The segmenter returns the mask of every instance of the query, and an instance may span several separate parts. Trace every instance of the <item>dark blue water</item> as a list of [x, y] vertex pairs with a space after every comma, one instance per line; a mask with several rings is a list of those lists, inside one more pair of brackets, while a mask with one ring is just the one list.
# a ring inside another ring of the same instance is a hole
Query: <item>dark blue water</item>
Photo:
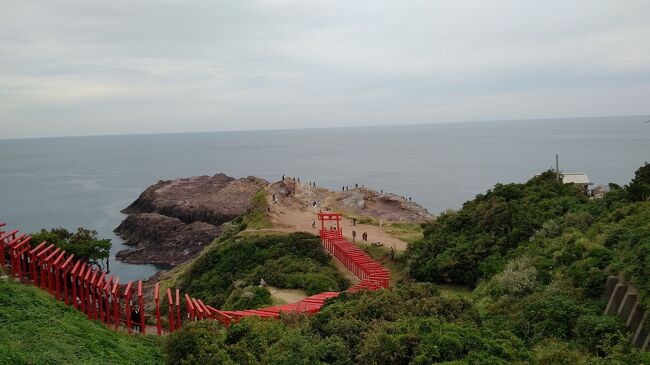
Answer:
[[[555, 153], [560, 153], [560, 169], [569, 172], [586, 172], [596, 184], [627, 183], [637, 168], [650, 158], [650, 124], [642, 124], [648, 117], [605, 118], [441, 124], [421, 126], [353, 128], [187, 134], [83, 137], [40, 139], [0, 140], [0, 220], [27, 232], [46, 227], [88, 227], [113, 240], [115, 252], [125, 247], [112, 231], [124, 217], [119, 211], [135, 199], [141, 191], [158, 180], [221, 172], [237, 177], [253, 175], [275, 181], [283, 174], [300, 177], [304, 181], [316, 181], [319, 186], [338, 189], [343, 185], [358, 183], [412, 197], [434, 213], [459, 208], [462, 203], [499, 182], [523, 182], [535, 174], [554, 166]], [[123, 280], [148, 277], [156, 270], [148, 265], [129, 265], [112, 260], [111, 269]]]

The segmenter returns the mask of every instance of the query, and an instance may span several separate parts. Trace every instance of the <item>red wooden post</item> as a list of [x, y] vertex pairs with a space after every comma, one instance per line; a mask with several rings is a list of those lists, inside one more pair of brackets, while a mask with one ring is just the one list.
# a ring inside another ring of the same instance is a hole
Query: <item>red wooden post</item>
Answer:
[[111, 323], [113, 319], [113, 313], [114, 311], [113, 304], [111, 301], [111, 295], [113, 287], [113, 277], [111, 277], [104, 288], [106, 304], [105, 302], [105, 311], [106, 323], [109, 328]]
[[203, 320], [204, 316], [204, 312], [203, 310], [198, 303], [195, 298], [192, 298], [192, 301], [197, 314], [198, 314], [198, 318], [199, 320]]
[[110, 291], [106, 290], [112, 285], [113, 276], [111, 275], [105, 283], [102, 280], [100, 290], [103, 296], [104, 297], [100, 297], [101, 302], [102, 300], [103, 309], [100, 314], [102, 319], [101, 320], [107, 324], [110, 324], [110, 316], [111, 308], [109, 304], [109, 297]]
[[125, 306], [125, 314], [127, 329], [127, 331], [130, 335], [131, 331], [131, 305], [132, 285], [132, 281], [129, 281], [124, 292]]
[[85, 313], [87, 310], [87, 292], [86, 288], [87, 278], [90, 272], [90, 269], [85, 262], [83, 262], [79, 272], [79, 296], [81, 303], [81, 311]]
[[119, 308], [119, 297], [118, 293], [119, 287], [119, 277], [116, 277], [114, 285], [112, 289], [111, 293], [113, 304], [113, 311], [115, 330], [117, 330], [120, 323]]
[[106, 273], [101, 270], [101, 274], [95, 285], [94, 291], [96, 295], [97, 305], [95, 306], [94, 319], [97, 320], [101, 318], [102, 323], [104, 320], [103, 301], [102, 294], [105, 283], [105, 279]]
[[71, 264], [74, 257], [74, 255], [70, 255], [62, 265], [61, 264], [63, 279], [63, 291], [64, 301], [66, 305], [69, 305], [68, 286], [68, 279], [72, 276], [68, 276], [72, 268]]
[[195, 316], [194, 307], [192, 302], [188, 294], [186, 294], [188, 293], [184, 294], [185, 299], [188, 318], [189, 321], [193, 321], [195, 320]]
[[[72, 268], [70, 272], [71, 285], [72, 291], [72, 295], [73, 307], [74, 309], [78, 309], [77, 295], [77, 280], [79, 273], [79, 269], [81, 265], [81, 261], [77, 260]], [[72, 258], [75, 255], [71, 255]], [[67, 301], [66, 304], [68, 304]]]
[[94, 297], [94, 284], [97, 278], [97, 271], [94, 269], [92, 269], [92, 274], [89, 281], [87, 283], [87, 287], [88, 299], [86, 307], [87, 307], [87, 311], [88, 319], [92, 320], [94, 318], [94, 314], [96, 310], [96, 301]]
[[[16, 239], [16, 235], [19, 231], [18, 230], [14, 230], [14, 231], [8, 233], [4, 233], [0, 234], [0, 266], [4, 271], [5, 267], [5, 252], [6, 248], [10, 243], [12, 240]], [[25, 235], [23, 233], [23, 235], [21, 237]]]
[[47, 264], [45, 260], [48, 255], [49, 255], [50, 251], [56, 247], [51, 243], [49, 246], [37, 254], [37, 263], [40, 269], [40, 287], [45, 290], [47, 287], [46, 274], [46, 270]]
[[168, 315], [170, 330], [171, 333], [174, 333], [174, 323], [175, 311], [173, 307], [173, 300], [172, 293], [170, 288], [167, 288], [168, 311]]
[[180, 300], [180, 292], [178, 288], [176, 290], [176, 301], [175, 305], [176, 305], [177, 318], [176, 322], [176, 326], [179, 330], [181, 327], [181, 319]]
[[61, 262], [65, 255], [65, 251], [61, 251], [61, 252], [58, 256], [53, 262], [53, 266], [55, 274], [55, 284], [56, 282], [55, 291], [55, 298], [60, 301], [61, 295], [61, 291], [60, 293], [61, 287]]
[[36, 266], [37, 264], [37, 254], [40, 250], [44, 248], [47, 243], [43, 241], [33, 249], [30, 252], [30, 267], [33, 284], [34, 286], [38, 286], [38, 278]]
[[26, 277], [27, 277], [28, 271], [27, 263], [25, 259], [27, 255], [25, 255], [29, 252], [30, 248], [31, 247], [27, 244], [28, 245], [23, 245], [17, 252], [18, 259], [19, 265], [19, 277], [22, 281], [23, 272]]
[[138, 296], [140, 311], [141, 331], [143, 335], [146, 333], [145, 326], [144, 300], [142, 292], [142, 282], [140, 279], [138, 282]]
[[159, 301], [159, 288], [160, 284], [159, 282], [155, 284], [155, 291], [154, 295], [156, 314], [157, 333], [160, 337], [162, 331], [161, 330], [160, 308]]
[[319, 219], [321, 222], [321, 231], [325, 231], [325, 221], [324, 217], [320, 212], [318, 215]]
[[61, 250], [60, 248], [56, 248], [51, 254], [46, 257], [45, 262], [47, 266], [48, 293], [49, 292], [52, 296], [54, 293], [54, 283], [52, 263], [55, 258], [56, 254], [57, 256]]
[[25, 246], [29, 246], [29, 241], [32, 237], [28, 236], [22, 240], [16, 240], [12, 241], [9, 245], [10, 256], [11, 268], [10, 277], [16, 277], [21, 278], [22, 274], [21, 271], [21, 267], [22, 263], [21, 263], [19, 251]]

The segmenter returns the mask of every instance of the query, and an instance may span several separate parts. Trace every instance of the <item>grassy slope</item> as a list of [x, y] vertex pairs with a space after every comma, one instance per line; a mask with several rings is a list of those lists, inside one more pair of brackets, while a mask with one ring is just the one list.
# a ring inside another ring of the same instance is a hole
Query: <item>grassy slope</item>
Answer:
[[0, 364], [88, 364], [92, 363], [115, 364], [129, 363], [152, 364], [162, 362], [159, 339], [153, 336], [142, 337], [138, 335], [129, 335], [108, 330], [105, 326], [90, 321], [80, 313], [69, 307], [52, 299], [48, 294], [29, 286], [25, 286], [5, 279], [0, 279]]
[[262, 229], [267, 229], [272, 227], [272, 222], [267, 213], [268, 205], [266, 199], [266, 192], [264, 189], [260, 189], [254, 196], [251, 201], [251, 206], [243, 216], [242, 220], [247, 229], [257, 230]]
[[[423, 232], [424, 230], [420, 223], [406, 222], [394, 222], [384, 221], [382, 226], [387, 233], [396, 238], [404, 241], [408, 243], [413, 243], [421, 240], [424, 236]], [[372, 217], [359, 215], [348, 212], [343, 212], [343, 217], [350, 219], [356, 219], [358, 224], [365, 224], [379, 226], [380, 224], [379, 220]]]

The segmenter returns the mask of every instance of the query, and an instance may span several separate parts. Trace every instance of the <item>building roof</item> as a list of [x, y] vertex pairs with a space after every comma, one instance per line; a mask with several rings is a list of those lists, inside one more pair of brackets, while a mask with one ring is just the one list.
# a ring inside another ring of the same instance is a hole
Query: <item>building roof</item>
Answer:
[[563, 183], [573, 183], [583, 185], [591, 185], [592, 183], [589, 179], [587, 175], [584, 173], [562, 173], [562, 179]]

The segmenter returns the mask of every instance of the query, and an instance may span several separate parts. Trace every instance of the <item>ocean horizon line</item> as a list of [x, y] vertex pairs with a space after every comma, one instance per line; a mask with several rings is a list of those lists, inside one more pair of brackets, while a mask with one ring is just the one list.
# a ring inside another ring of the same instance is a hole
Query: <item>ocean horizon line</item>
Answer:
[[589, 119], [626, 118], [641, 118], [640, 123], [647, 122], [646, 118], [650, 118], [650, 112], [649, 114], [627, 115], [583, 116], [575, 117], [524, 118], [471, 120], [447, 121], [420, 123], [394, 124], [377, 124], [346, 126], [327, 126], [292, 128], [245, 129], [221, 130], [187, 131], [165, 132], [117, 133], [50, 136], [22, 137], [6, 138], [0, 137], [0, 141], [33, 140], [56, 139], [65, 139], [103, 137], [159, 136], [170, 135], [214, 134], [221, 133], [244, 133], [267, 132], [297, 131], [320, 130], [352, 129], [383, 128], [400, 127], [398, 128], [443, 125], [455, 125], [464, 124], [516, 122], [524, 123], [531, 122], [568, 120], [577, 121]]

